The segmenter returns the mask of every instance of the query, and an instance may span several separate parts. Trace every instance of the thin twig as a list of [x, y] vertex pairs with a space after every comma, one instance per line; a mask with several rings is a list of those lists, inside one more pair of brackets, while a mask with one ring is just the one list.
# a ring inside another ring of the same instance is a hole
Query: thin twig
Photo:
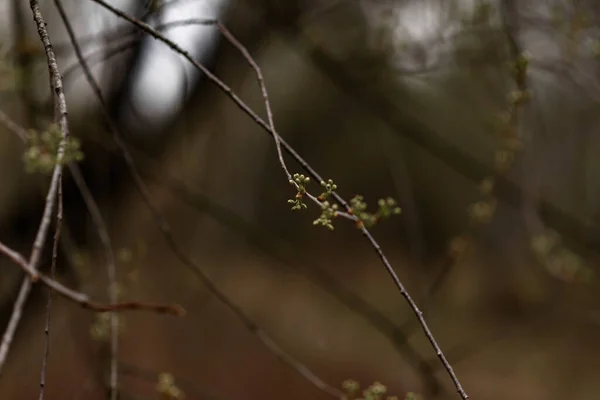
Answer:
[[[91, 300], [88, 295], [69, 288], [52, 278], [42, 273], [38, 273], [38, 281], [57, 292], [62, 296], [78, 304], [83, 307], [94, 311], [101, 312], [137, 310], [142, 310], [165, 314], [169, 314], [179, 316], [185, 315], [186, 311], [179, 304], [170, 305], [136, 302], [128, 301], [111, 304], [105, 304], [96, 302]], [[24, 257], [0, 242], [0, 250], [8, 249], [15, 257], [11, 259], [20, 267], [27, 272], [28, 264]], [[27, 281], [31, 281], [27, 277]]]
[[285, 173], [288, 180], [293, 179], [288, 169], [283, 156], [281, 146], [281, 139], [275, 128], [273, 116], [268, 94], [262, 73], [260, 68], [244, 45], [221, 23], [217, 22], [216, 24], [219, 30], [223, 35], [244, 57], [254, 70], [259, 84], [264, 101], [265, 106], [270, 129], [275, 142], [277, 152], [280, 164]]
[[18, 296], [14, 303], [10, 319], [2, 338], [2, 342], [0, 344], [0, 372], [5, 363], [17, 328], [23, 312], [24, 307], [32, 285], [31, 280], [27, 277], [25, 277], [21, 285]]
[[[48, 363], [50, 344], [50, 321], [53, 290], [48, 290], [48, 296], [46, 310], [46, 317], [44, 335], [45, 333], [45, 343], [44, 354], [42, 362], [42, 368], [40, 382], [40, 391], [39, 400], [43, 400], [45, 392], [47, 364]], [[53, 280], [56, 275], [56, 268], [58, 253], [58, 246], [60, 238], [63, 219], [63, 188], [62, 181], [59, 181], [58, 194], [58, 207], [56, 219], [56, 224], [53, 247], [51, 267], [51, 276]]]
[[[170, 226], [157, 207], [153, 204], [151, 196], [139, 174], [136, 166], [118, 129], [110, 115], [100, 88], [86, 63], [74, 34], [71, 29], [69, 36], [79, 62], [83, 70], [87, 80], [94, 92], [100, 104], [113, 139], [120, 149], [135, 183], [136, 187], [157, 223], [168, 244], [181, 262], [193, 271], [205, 286], [218, 300], [235, 313], [249, 331], [265, 344], [276, 356], [299, 373], [315, 386], [334, 397], [345, 397], [341, 391], [329, 385], [305, 366], [282, 349], [253, 321], [226, 295], [212, 281], [180, 248], [172, 233]], [[98, 3], [114, 12], [121, 13], [122, 12], [103, 2]]]
[[[266, 123], [223, 82], [205, 67], [194, 59], [189, 53], [148, 25], [111, 6], [103, 0], [92, 0], [120, 17], [125, 19], [167, 45], [173, 50], [183, 56], [195, 66], [235, 102], [237, 106], [274, 137], [279, 139], [281, 144], [301, 165], [319, 181], [323, 181], [317, 173], [294, 151], [285, 142], [272, 127], [271, 125]], [[407, 291], [377, 242], [363, 224], [357, 224], [362, 234], [368, 241], [380, 259], [386, 270], [391, 277], [395, 285], [410, 306], [418, 320], [427, 338], [450, 377], [460, 397], [464, 400], [469, 398], [453, 369], [434, 337], [418, 306]], [[351, 217], [352, 211], [348, 203], [334, 191], [333, 196], [346, 210]]]
[[[129, 49], [144, 38], [143, 34], [138, 30], [130, 34], [124, 36], [123, 32], [116, 32], [119, 33], [106, 39], [110, 44], [89, 52], [82, 57], [88, 61], [88, 67], [98, 62], [105, 61]], [[156, 30], [161, 31], [183, 26], [198, 25], [215, 25], [216, 21], [212, 19], [203, 19], [194, 18], [167, 22], [155, 26]], [[72, 78], [73, 73], [81, 68], [81, 63], [76, 61], [64, 69], [63, 78], [65, 82]], [[124, 43], [116, 44], [109, 42], [114, 41], [120, 41], [125, 39]], [[81, 49], [82, 40], [78, 38], [78, 42]]]
[[[107, 228], [98, 206], [89, 189], [77, 164], [69, 163], [69, 169], [90, 214], [103, 247], [106, 259], [108, 279], [108, 295], [110, 304], [114, 304], [118, 303], [117, 292], [116, 267], [116, 261]], [[118, 395], [118, 356], [119, 322], [117, 313], [110, 313], [111, 332], [110, 355], [110, 378], [109, 383], [111, 396], [111, 400], [116, 400]]]

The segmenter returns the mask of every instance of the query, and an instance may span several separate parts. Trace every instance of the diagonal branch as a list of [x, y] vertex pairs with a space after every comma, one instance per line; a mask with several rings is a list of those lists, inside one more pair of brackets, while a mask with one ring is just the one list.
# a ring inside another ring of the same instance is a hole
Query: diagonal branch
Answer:
[[[44, 353], [42, 361], [42, 368], [40, 382], [40, 389], [39, 400], [44, 400], [46, 381], [47, 366], [48, 362], [50, 345], [50, 320], [53, 295], [53, 291], [49, 289], [46, 308], [46, 317], [44, 335], [45, 333], [45, 344]], [[59, 182], [58, 193], [58, 209], [56, 217], [56, 225], [52, 252], [51, 271], [51, 276], [54, 280], [56, 273], [56, 269], [58, 254], [58, 245], [60, 240], [63, 217], [63, 187], [62, 182]]]
[[[38, 272], [38, 281], [57, 292], [62, 296], [78, 304], [84, 308], [99, 312], [103, 312], [137, 310], [141, 310], [174, 315], [179, 316], [185, 315], [185, 310], [179, 305], [166, 305], [150, 303], [135, 302], [129, 301], [110, 304], [99, 303], [91, 300], [88, 295], [69, 288], [56, 280], [44, 274]], [[0, 253], [7, 254], [11, 254], [11, 259], [21, 268], [26, 272], [28, 268], [28, 263], [24, 257], [4, 244], [0, 242]]]

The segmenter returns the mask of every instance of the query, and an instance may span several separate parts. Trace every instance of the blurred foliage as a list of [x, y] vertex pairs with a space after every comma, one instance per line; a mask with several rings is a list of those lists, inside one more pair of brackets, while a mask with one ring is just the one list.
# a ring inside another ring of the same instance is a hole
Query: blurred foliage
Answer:
[[[52, 172], [58, 161], [58, 157], [59, 149], [63, 140], [62, 133], [58, 125], [52, 124], [48, 129], [41, 133], [31, 130], [29, 131], [27, 147], [23, 157], [26, 169], [29, 173], [40, 172], [44, 174], [48, 174]], [[78, 162], [84, 159], [83, 153], [80, 149], [80, 140], [75, 137], [69, 137], [64, 142], [63, 154], [60, 161], [62, 165], [66, 165], [72, 162]]]

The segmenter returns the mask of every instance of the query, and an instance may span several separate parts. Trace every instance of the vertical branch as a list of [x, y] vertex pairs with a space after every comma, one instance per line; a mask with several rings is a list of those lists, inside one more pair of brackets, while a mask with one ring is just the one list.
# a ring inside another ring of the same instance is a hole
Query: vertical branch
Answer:
[[[53, 290], [48, 287], [48, 293], [45, 328], [45, 344], [40, 383], [40, 391], [39, 400], [44, 400], [44, 396], [46, 383], [46, 375], [50, 344], [50, 321]], [[51, 278], [55, 280], [56, 272], [56, 268], [58, 253], [58, 246], [60, 238], [63, 218], [63, 203], [62, 182], [60, 182], [58, 189], [58, 208], [56, 220], [56, 225], [52, 255], [51, 272]]]
[[[62, 176], [62, 161], [64, 156], [65, 144], [69, 136], [69, 131], [67, 117], [67, 107], [60, 73], [57, 64], [56, 59], [46, 27], [46, 23], [41, 12], [38, 0], [30, 0], [30, 6], [36, 26], [46, 54], [49, 71], [51, 92], [53, 96], [57, 120], [62, 136], [59, 145], [56, 159], [57, 161], [53, 171], [50, 187], [47, 194], [43, 214], [33, 245], [27, 268], [35, 272], [37, 269], [50, 224], [58, 189]], [[12, 314], [0, 345], [0, 370], [4, 364], [21, 316], [23, 308], [30, 292], [32, 283], [27, 276], [23, 282], [17, 299], [14, 305]]]

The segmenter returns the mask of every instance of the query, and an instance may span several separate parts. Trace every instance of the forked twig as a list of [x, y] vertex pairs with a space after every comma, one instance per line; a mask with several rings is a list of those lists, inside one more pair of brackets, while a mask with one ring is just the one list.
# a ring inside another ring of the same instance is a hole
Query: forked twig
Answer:
[[[56, 280], [42, 273], [38, 273], [38, 282], [42, 283], [62, 296], [78, 304], [84, 308], [99, 312], [116, 312], [132, 310], [141, 310], [178, 316], [183, 316], [186, 312], [182, 306], [178, 305], [169, 305], [150, 303], [128, 301], [111, 304], [105, 304], [93, 301], [85, 294], [69, 288]], [[13, 250], [10, 250], [12, 254], [17, 256], [12, 260], [25, 271], [28, 265], [24, 257]], [[0, 253], [4, 253], [4, 249], [10, 249], [0, 241]]]

